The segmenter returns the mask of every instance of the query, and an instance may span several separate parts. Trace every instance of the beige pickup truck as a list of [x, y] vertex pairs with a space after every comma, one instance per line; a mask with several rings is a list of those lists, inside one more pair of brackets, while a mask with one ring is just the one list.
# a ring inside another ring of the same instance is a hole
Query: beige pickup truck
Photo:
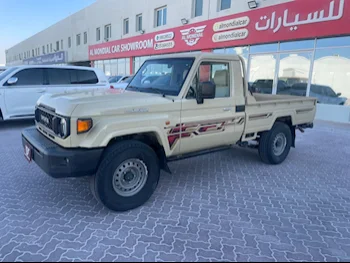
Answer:
[[261, 160], [265, 163], [274, 165], [282, 163], [295, 145], [296, 129], [312, 128], [316, 109], [316, 99], [303, 97], [251, 94], [248, 89], [244, 61], [240, 56], [205, 53], [189, 53], [154, 57], [150, 58], [143, 64], [125, 90], [95, 90], [64, 94], [44, 95], [37, 102], [35, 114], [35, 126], [23, 130], [22, 137], [25, 157], [29, 161], [33, 161], [49, 175], [55, 178], [91, 176], [91, 186], [94, 196], [108, 208], [115, 211], [125, 211], [141, 206], [151, 197], [157, 186], [161, 170], [169, 172], [168, 162], [230, 147], [234, 145], [246, 146], [249, 142], [256, 145]]

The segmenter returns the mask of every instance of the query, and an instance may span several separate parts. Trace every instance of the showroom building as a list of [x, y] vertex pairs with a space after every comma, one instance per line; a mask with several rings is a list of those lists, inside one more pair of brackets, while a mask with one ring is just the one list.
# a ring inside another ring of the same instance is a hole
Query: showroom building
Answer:
[[[167, 0], [132, 0], [118, 2], [117, 7], [114, 0], [98, 0], [94, 4], [67, 18], [10, 49], [6, 53], [7, 65], [28, 64], [70, 64], [91, 66], [100, 68], [108, 75], [126, 75], [135, 73], [146, 59], [154, 55], [187, 52], [208, 52], [238, 54], [245, 59], [251, 90], [256, 92], [318, 97], [317, 118], [342, 122], [350, 122], [350, 46], [350, 0], [311, 0], [279, 1], [275, 0], [244, 1], [222, 0], [181, 0], [172, 2]], [[149, 73], [156, 76], [165, 73], [158, 70]]]

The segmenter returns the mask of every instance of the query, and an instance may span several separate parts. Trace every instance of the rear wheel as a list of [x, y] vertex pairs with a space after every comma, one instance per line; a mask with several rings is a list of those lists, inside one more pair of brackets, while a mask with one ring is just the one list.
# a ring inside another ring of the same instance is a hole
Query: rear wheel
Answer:
[[279, 164], [283, 162], [287, 157], [290, 151], [292, 143], [292, 133], [290, 128], [287, 124], [280, 122], [276, 122], [271, 130], [262, 134], [260, 138], [259, 145], [259, 154], [261, 159], [264, 163], [271, 164]]
[[91, 184], [91, 189], [96, 199], [108, 208], [114, 211], [127, 211], [138, 207], [144, 204], [153, 194], [158, 184], [160, 175], [160, 170], [158, 158], [155, 152], [149, 146], [138, 141], [123, 141], [111, 146], [105, 153], [99, 168], [96, 174], [92, 179]]

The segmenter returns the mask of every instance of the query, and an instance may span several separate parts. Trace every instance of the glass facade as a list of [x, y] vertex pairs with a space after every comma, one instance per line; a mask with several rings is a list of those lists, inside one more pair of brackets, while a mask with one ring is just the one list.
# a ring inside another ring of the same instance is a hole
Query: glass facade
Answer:
[[[249, 83], [249, 87], [252, 92], [259, 93], [316, 97], [319, 104], [323, 104], [345, 106], [350, 106], [350, 86], [346, 84], [350, 82], [350, 37], [337, 37], [330, 38], [306, 40], [290, 42], [283, 42], [260, 45], [243, 46], [222, 48], [213, 50], [214, 53], [235, 54], [242, 56], [245, 62]], [[107, 76], [135, 74], [149, 56], [133, 57], [133, 72], [130, 72], [130, 58], [99, 61], [95, 61], [95, 67], [101, 68]], [[164, 73], [165, 69], [154, 68], [151, 73], [155, 75]]]
[[260, 93], [285, 95], [304, 96], [310, 96], [318, 99], [318, 103], [331, 105], [350, 106], [350, 86], [346, 85], [350, 80], [350, 37], [336, 37], [331, 38], [286, 42], [219, 49], [214, 50], [215, 53], [232, 53], [241, 55], [246, 62], [250, 91]]
[[109, 76], [126, 75], [130, 75], [130, 59], [128, 58], [124, 58], [120, 59], [115, 59], [107, 60], [95, 61], [94, 63], [94, 67], [97, 68], [101, 69], [109, 78]]

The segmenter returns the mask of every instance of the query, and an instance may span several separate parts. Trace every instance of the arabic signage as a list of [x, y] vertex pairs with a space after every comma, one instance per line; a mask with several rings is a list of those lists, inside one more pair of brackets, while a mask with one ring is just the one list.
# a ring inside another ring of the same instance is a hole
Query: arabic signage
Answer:
[[67, 56], [65, 51], [61, 51], [59, 52], [53, 53], [35, 57], [23, 60], [24, 65], [25, 64], [32, 65], [43, 65], [58, 64], [62, 64], [67, 62]]
[[89, 46], [89, 60], [99, 60], [115, 58], [139, 56], [212, 49], [217, 48], [258, 44], [281, 41], [290, 41], [300, 39], [341, 35], [350, 34], [350, 0], [306, 0], [302, 1], [295, 1], [263, 8], [252, 10], [244, 13], [218, 18], [197, 23], [125, 39]]

